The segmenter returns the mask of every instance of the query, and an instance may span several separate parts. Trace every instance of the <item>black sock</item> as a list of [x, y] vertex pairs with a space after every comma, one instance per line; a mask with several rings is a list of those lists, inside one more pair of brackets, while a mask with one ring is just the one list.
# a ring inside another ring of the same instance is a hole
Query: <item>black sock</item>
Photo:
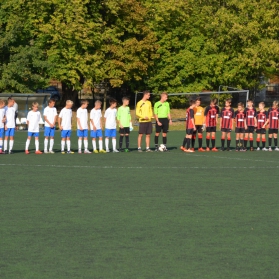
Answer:
[[159, 136], [155, 136], [154, 143], [155, 141], [155, 147], [157, 145], [158, 147]]
[[208, 138], [206, 138], [206, 145], [208, 149], [210, 144], [210, 139]]
[[187, 143], [187, 147], [185, 148], [190, 149], [191, 139], [189, 138], [186, 139], [187, 141], [186, 145]]
[[274, 143], [275, 147], [279, 147], [277, 146], [278, 142], [278, 139], [276, 138], [274, 138]]
[[224, 148], [225, 143], [225, 139], [221, 139], [222, 148]]
[[269, 145], [270, 148], [272, 144], [272, 138], [270, 138], [268, 139]]
[[211, 139], [212, 147], [213, 148], [215, 148], [215, 138], [213, 139]]
[[129, 147], [129, 135], [126, 135], [125, 137], [126, 145], [127, 150]]
[[240, 148], [239, 147], [239, 140], [236, 140], [236, 149]]
[[120, 135], [119, 142], [119, 147], [121, 150], [123, 141], [123, 136]]
[[244, 148], [244, 139], [240, 139], [240, 147], [243, 148]]
[[199, 144], [199, 148], [202, 148], [202, 144], [203, 138], [199, 138], [198, 140]]
[[248, 140], [244, 139], [244, 148], [248, 147], [247, 146], [247, 141]]
[[192, 140], [190, 138], [190, 141], [192, 141], [192, 147], [193, 149], [195, 145], [195, 138], [192, 138]]
[[260, 145], [260, 141], [257, 141], [257, 146], [259, 149]]
[[262, 141], [262, 147], [265, 148], [266, 142], [267, 141]]
[[167, 137], [163, 137], [163, 144], [166, 145], [167, 143]]
[[185, 147], [185, 146], [187, 142], [187, 138], [184, 138], [182, 146]]
[[230, 148], [231, 140], [227, 139], [227, 148]]

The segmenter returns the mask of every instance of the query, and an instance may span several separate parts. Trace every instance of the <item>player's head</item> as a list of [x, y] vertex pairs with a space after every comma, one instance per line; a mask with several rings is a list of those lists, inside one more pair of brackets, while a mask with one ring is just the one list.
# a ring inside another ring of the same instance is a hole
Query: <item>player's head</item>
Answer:
[[200, 106], [201, 102], [201, 98], [199, 97], [197, 97], [195, 101], [197, 107]]
[[238, 110], [240, 111], [244, 110], [244, 104], [241, 102], [239, 102], [238, 105]]
[[66, 101], [66, 106], [64, 106], [68, 109], [72, 108], [73, 104], [73, 101], [69, 100]]
[[230, 107], [231, 105], [231, 99], [229, 98], [225, 100], [225, 105], [226, 107]]
[[115, 108], [117, 105], [117, 101], [115, 99], [111, 98], [109, 102], [110, 103], [110, 107], [113, 108]]
[[129, 101], [130, 101], [129, 97], [125, 96], [122, 98], [122, 103], [124, 106], [128, 106], [129, 105]]
[[50, 106], [51, 108], [55, 106], [55, 102], [57, 102], [53, 99], [49, 99], [48, 104], [49, 108]]
[[12, 97], [9, 97], [8, 100], [8, 106], [11, 107], [14, 105], [15, 101]]
[[37, 111], [39, 106], [38, 102], [33, 102], [32, 105], [32, 109], [33, 111]]
[[96, 100], [95, 103], [95, 109], [100, 109], [102, 104], [103, 103], [99, 100]]
[[143, 98], [144, 100], [148, 100], [150, 98], [150, 94], [149, 90], [145, 90], [144, 92], [143, 90]]
[[89, 100], [81, 100], [81, 108], [87, 108], [89, 102], [87, 101]]
[[161, 95], [161, 101], [164, 102], [168, 99], [168, 94], [166, 92], [162, 92], [164, 93], [161, 93], [160, 97]]
[[6, 107], [5, 106], [5, 101], [1, 99], [0, 100], [0, 108]]
[[265, 108], [265, 103], [264, 102], [260, 102], [259, 105], [259, 109], [262, 110]]
[[273, 101], [273, 108], [278, 108], [278, 101]]
[[249, 99], [247, 102], [247, 106], [250, 108], [252, 108], [254, 103], [252, 99]]
[[217, 102], [217, 99], [215, 98], [213, 99], [211, 99], [210, 104], [212, 106], [216, 106]]
[[194, 100], [190, 100], [189, 103], [190, 107], [195, 107], [196, 101]]

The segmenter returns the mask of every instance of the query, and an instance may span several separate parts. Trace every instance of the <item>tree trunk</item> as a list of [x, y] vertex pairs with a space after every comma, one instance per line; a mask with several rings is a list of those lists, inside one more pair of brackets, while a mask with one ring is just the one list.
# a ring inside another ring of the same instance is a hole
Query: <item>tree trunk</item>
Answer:
[[68, 86], [66, 83], [62, 82], [62, 95], [61, 106], [65, 106], [67, 100], [69, 100], [73, 101], [73, 108], [75, 109], [79, 107], [80, 105], [80, 103], [78, 97], [78, 92], [77, 90], [73, 90], [72, 86]]

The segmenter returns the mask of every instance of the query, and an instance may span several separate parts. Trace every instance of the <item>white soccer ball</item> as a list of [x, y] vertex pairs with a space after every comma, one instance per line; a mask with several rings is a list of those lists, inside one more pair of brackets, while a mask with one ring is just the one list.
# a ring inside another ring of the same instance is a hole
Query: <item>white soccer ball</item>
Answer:
[[164, 152], [166, 150], [166, 146], [163, 144], [161, 144], [158, 149], [160, 150], [158, 151]]

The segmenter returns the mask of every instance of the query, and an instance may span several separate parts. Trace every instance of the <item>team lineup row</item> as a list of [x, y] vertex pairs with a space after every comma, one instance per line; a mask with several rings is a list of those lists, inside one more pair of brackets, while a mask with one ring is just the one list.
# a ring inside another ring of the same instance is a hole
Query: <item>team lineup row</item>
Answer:
[[[279, 115], [278, 102], [274, 100], [273, 107], [266, 111], [264, 103], [260, 103], [258, 112], [254, 107], [252, 99], [248, 101], [246, 109], [242, 103], [239, 102], [237, 112], [231, 108], [231, 99], [226, 99], [225, 107], [220, 110], [215, 99], [211, 101], [210, 105], [204, 109], [201, 105], [201, 101], [199, 97], [196, 100], [190, 100], [190, 106], [186, 112], [186, 135], [180, 148], [184, 152], [194, 152], [196, 135], [198, 138], [198, 151], [202, 152], [209, 151], [218, 151], [215, 145], [216, 131], [219, 116], [220, 117], [221, 141], [221, 151], [225, 151], [225, 141], [227, 140], [226, 150], [230, 151], [231, 139], [231, 132], [235, 122], [236, 142], [236, 151], [246, 151], [248, 140], [250, 144], [250, 151], [254, 150], [254, 131], [256, 131], [257, 150], [260, 150], [260, 143], [262, 143], [262, 151], [272, 151], [272, 139], [274, 139], [275, 150], [279, 152], [277, 139], [279, 124]], [[101, 101], [96, 101], [95, 106], [90, 113], [90, 133], [94, 153], [109, 153], [109, 139], [112, 138], [112, 151], [116, 153], [120, 151], [129, 152], [129, 133], [133, 129], [129, 105], [129, 98], [124, 97], [122, 106], [116, 109], [117, 103], [114, 99], [110, 99], [110, 106], [104, 113], [105, 124], [105, 149], [103, 149], [103, 142]], [[166, 147], [169, 124], [172, 124], [170, 109], [167, 93], [162, 93], [160, 101], [156, 102], [153, 111], [151, 103], [149, 91], [144, 91], [142, 100], [137, 103], [136, 114], [139, 119], [138, 152], [142, 152], [141, 145], [143, 134], [146, 138], [146, 152], [152, 152], [150, 148], [150, 136], [152, 132], [152, 119], [154, 116], [156, 121], [155, 144], [155, 151], [168, 151]], [[44, 138], [44, 153], [53, 153], [54, 137], [57, 120], [61, 135], [61, 154], [74, 153], [71, 149], [72, 115], [72, 101], [68, 100], [58, 116], [55, 106], [55, 100], [50, 99], [48, 105], [44, 110], [43, 114], [45, 122]], [[12, 154], [15, 130], [15, 117], [14, 100], [9, 97], [7, 107], [4, 100], [0, 100], [0, 153]], [[88, 101], [82, 99], [81, 106], [77, 111], [77, 121], [78, 153], [82, 153], [82, 140], [85, 153], [90, 153], [88, 146]], [[39, 126], [41, 115], [38, 109], [38, 103], [34, 102], [27, 116], [28, 134], [24, 152], [28, 155], [31, 138], [35, 137], [36, 154], [43, 154], [39, 149]], [[116, 147], [117, 122], [119, 126], [119, 151]], [[206, 149], [202, 148], [204, 130], [206, 130]], [[268, 134], [269, 148], [265, 148], [267, 127], [269, 127]], [[162, 131], [163, 144], [159, 145], [159, 136]], [[126, 146], [122, 149], [124, 137]], [[96, 147], [98, 139], [99, 148]]]

